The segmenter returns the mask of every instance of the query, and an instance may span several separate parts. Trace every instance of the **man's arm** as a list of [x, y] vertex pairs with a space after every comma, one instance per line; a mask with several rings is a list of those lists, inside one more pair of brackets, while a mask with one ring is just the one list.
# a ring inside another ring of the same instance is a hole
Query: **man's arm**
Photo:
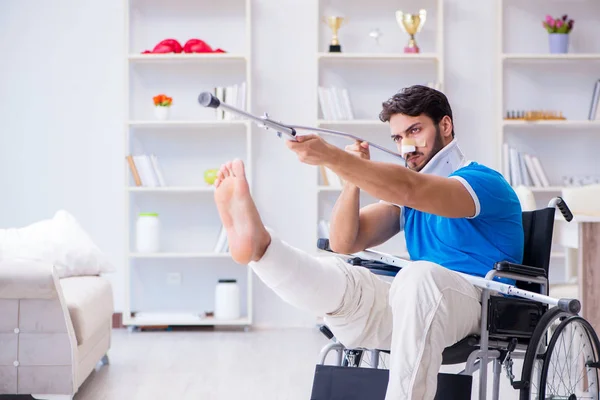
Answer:
[[361, 159], [348, 154], [341, 149], [333, 148], [330, 157], [325, 161], [325, 165], [345, 180], [349, 181], [366, 192], [379, 199], [392, 203], [406, 206], [432, 214], [453, 218], [473, 217], [476, 213], [476, 205], [471, 194], [462, 182], [456, 179], [427, 174], [422, 174], [396, 164]]
[[355, 253], [380, 244], [388, 240], [400, 231], [400, 225], [401, 209], [393, 205], [382, 203], [372, 204], [359, 209], [359, 201], [360, 189], [353, 184], [347, 183], [337, 201], [332, 214], [330, 236], [330, 246], [333, 251], [346, 254]]

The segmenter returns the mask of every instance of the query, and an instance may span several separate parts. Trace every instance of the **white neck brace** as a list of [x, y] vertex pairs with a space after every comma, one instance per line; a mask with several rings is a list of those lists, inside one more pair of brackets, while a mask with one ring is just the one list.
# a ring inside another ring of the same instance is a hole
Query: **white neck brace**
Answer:
[[453, 139], [450, 143], [437, 153], [423, 168], [420, 172], [422, 173], [435, 175], [444, 177], [448, 177], [453, 172], [469, 163], [466, 159], [460, 148], [458, 147], [457, 140]]

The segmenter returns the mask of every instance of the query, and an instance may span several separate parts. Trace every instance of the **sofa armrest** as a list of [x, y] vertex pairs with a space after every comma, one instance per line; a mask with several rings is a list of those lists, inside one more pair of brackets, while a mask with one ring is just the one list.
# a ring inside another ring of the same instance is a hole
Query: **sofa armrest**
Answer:
[[73, 395], [77, 389], [77, 341], [71, 318], [63, 294], [59, 279], [53, 265], [42, 261], [19, 259], [0, 260], [0, 310], [7, 316], [0, 321], [0, 342], [5, 343], [0, 349], [0, 376], [6, 376], [5, 382], [0, 382], [0, 394], [31, 394], [38, 393], [51, 395], [58, 394]]
[[7, 299], [51, 299], [58, 296], [56, 284], [58, 279], [53, 265], [40, 261], [19, 259], [0, 261], [0, 298]]

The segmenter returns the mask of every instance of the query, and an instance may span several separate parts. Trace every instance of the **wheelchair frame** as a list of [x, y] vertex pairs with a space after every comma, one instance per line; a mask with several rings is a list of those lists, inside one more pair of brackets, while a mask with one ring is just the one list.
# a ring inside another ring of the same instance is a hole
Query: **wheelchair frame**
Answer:
[[[488, 326], [488, 314], [490, 298], [493, 293], [500, 293], [510, 296], [514, 296], [539, 302], [549, 306], [553, 306], [564, 315], [577, 315], [581, 309], [580, 301], [576, 299], [563, 298], [557, 299], [550, 296], [521, 289], [512, 285], [492, 280], [496, 278], [506, 278], [523, 282], [540, 284], [543, 292], [548, 294], [548, 279], [544, 277], [536, 277], [522, 274], [500, 271], [493, 269], [488, 272], [484, 278], [456, 272], [474, 285], [482, 289], [482, 309], [480, 331], [479, 350], [473, 350], [470, 354], [460, 375], [471, 375], [479, 369], [479, 400], [487, 400], [487, 378], [488, 374], [487, 365], [493, 361], [493, 381], [492, 400], [499, 400], [500, 378], [503, 363], [508, 359], [511, 363], [510, 367], [512, 372], [512, 358], [525, 358], [526, 352], [529, 346], [498, 340], [490, 341]], [[400, 268], [411, 265], [411, 261], [403, 258], [370, 249], [350, 254], [337, 253], [330, 251], [333, 255], [347, 260], [354, 259], [373, 261]], [[336, 341], [334, 337], [326, 333], [329, 338], [335, 340], [323, 348], [319, 355], [319, 364], [324, 365], [328, 354], [332, 351], [338, 351], [337, 365], [342, 367], [344, 351], [371, 351], [374, 368], [378, 368], [379, 353], [383, 350], [373, 349], [348, 349], [342, 344]], [[558, 207], [567, 221], [572, 220], [573, 216], [561, 197], [556, 197], [549, 202], [548, 207]], [[543, 315], [548, 315], [552, 310], [548, 309]], [[480, 367], [485, 359], [485, 368]], [[383, 273], [377, 275], [391, 275]], [[354, 358], [356, 353], [351, 353]]]

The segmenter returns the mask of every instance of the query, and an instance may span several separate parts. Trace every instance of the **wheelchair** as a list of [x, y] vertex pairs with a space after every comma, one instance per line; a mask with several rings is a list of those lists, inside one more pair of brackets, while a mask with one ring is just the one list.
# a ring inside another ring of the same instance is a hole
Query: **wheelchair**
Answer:
[[[488, 364], [492, 363], [493, 379], [492, 400], [500, 400], [500, 379], [503, 366], [512, 387], [519, 393], [520, 400], [547, 399], [591, 399], [600, 400], [600, 383], [598, 371], [600, 364], [600, 342], [593, 328], [579, 313], [581, 307], [578, 299], [553, 299], [556, 301], [538, 301], [534, 295], [528, 299], [527, 293], [549, 296], [548, 276], [556, 207], [560, 210], [564, 219], [571, 222], [573, 215], [562, 198], [554, 197], [547, 207], [522, 213], [524, 232], [524, 255], [521, 265], [499, 260], [484, 278], [490, 282], [496, 277], [509, 278], [516, 282], [515, 287], [522, 290], [520, 296], [505, 295], [482, 285], [482, 308], [480, 333], [464, 338], [443, 351], [443, 365], [464, 364], [464, 368], [457, 375], [469, 377], [469, 388], [467, 398], [464, 389], [461, 399], [471, 399], [472, 375], [479, 370], [479, 400], [486, 400]], [[371, 364], [368, 368], [380, 369], [380, 354], [388, 350], [356, 348], [350, 349], [339, 343], [327, 325], [321, 325], [320, 330], [330, 341], [321, 351], [317, 366], [324, 366], [329, 352], [337, 352], [335, 367], [362, 368], [367, 355], [371, 356]], [[347, 263], [368, 269], [378, 275], [393, 277], [402, 268], [373, 258], [356, 255], [347, 256]], [[333, 253], [326, 238], [318, 239], [318, 249]], [[523, 360], [520, 378], [515, 377], [514, 360]], [[460, 398], [442, 393], [438, 382], [437, 399]]]

